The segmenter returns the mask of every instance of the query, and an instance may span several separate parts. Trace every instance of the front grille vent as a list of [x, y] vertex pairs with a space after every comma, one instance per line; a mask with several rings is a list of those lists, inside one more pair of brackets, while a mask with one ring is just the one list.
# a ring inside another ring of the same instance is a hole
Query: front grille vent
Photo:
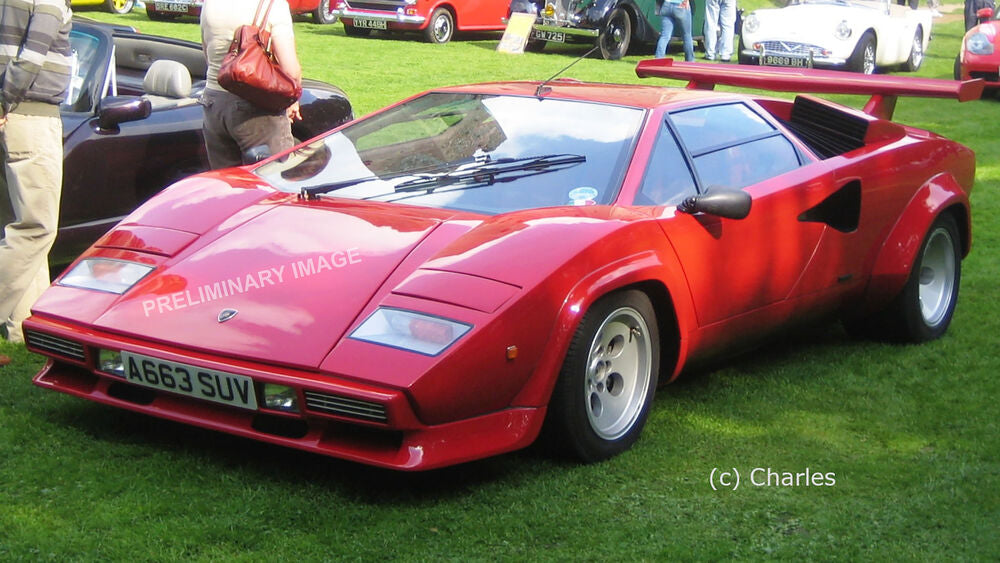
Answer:
[[52, 335], [29, 330], [24, 333], [26, 342], [29, 346], [46, 353], [79, 361], [85, 361], [85, 355], [84, 346], [80, 343]]
[[342, 396], [312, 391], [305, 391], [306, 405], [310, 410], [372, 422], [387, 422], [387, 416], [385, 406], [379, 403], [355, 399]]

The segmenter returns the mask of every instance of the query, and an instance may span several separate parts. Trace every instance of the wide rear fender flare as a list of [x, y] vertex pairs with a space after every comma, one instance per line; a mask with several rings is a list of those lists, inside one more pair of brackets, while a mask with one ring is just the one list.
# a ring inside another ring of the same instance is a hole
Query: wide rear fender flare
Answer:
[[971, 219], [968, 196], [951, 174], [942, 173], [931, 179], [915, 193], [898, 219], [878, 254], [873, 266], [871, 280], [864, 299], [863, 312], [869, 312], [877, 309], [896, 296], [902, 289], [910, 273], [925, 235], [933, 222], [943, 212], [955, 212], [961, 234], [962, 257], [967, 256], [971, 246]]

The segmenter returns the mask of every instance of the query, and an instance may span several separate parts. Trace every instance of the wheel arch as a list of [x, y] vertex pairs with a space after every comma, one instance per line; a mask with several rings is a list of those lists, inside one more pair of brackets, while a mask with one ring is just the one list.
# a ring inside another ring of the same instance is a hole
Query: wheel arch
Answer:
[[901, 291], [909, 275], [928, 229], [938, 216], [946, 213], [953, 215], [959, 227], [961, 254], [964, 259], [971, 249], [971, 218], [968, 195], [950, 174], [943, 173], [934, 177], [917, 190], [892, 228], [876, 258], [872, 270], [872, 275], [862, 308], [863, 312], [873, 312], [892, 299]]
[[512, 406], [544, 405], [548, 403], [564, 358], [571, 342], [584, 316], [594, 303], [609, 294], [636, 288], [646, 294], [655, 309], [660, 336], [660, 374], [670, 374], [660, 379], [661, 384], [671, 381], [678, 375], [688, 354], [688, 339], [681, 336], [693, 329], [696, 322], [692, 302], [683, 298], [687, 287], [678, 263], [663, 264], [653, 251], [646, 251], [623, 259], [598, 270], [580, 280], [569, 293], [560, 308], [546, 354], [540, 361], [532, 378], [513, 401]]
[[[454, 25], [454, 31], [458, 31], [460, 28], [460, 24], [456, 8], [449, 2], [440, 2], [431, 7], [431, 9], [426, 13], [433, 15], [438, 9], [442, 8], [448, 11], [451, 15]], [[425, 29], [433, 23], [429, 16], [425, 22], [426, 24], [420, 29]]]

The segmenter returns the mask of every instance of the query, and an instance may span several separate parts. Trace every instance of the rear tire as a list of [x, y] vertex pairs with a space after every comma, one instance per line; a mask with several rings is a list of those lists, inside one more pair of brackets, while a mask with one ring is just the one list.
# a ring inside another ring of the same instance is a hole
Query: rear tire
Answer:
[[857, 44], [854, 52], [849, 59], [847, 63], [847, 69], [851, 71], [869, 75], [875, 73], [876, 40], [871, 32], [865, 32]]
[[621, 8], [615, 8], [608, 17], [608, 22], [598, 39], [599, 49], [602, 57], [607, 60], [619, 60], [627, 53], [631, 39], [632, 31], [631, 21], [626, 11]]
[[961, 250], [959, 230], [955, 218], [949, 214], [943, 214], [934, 221], [925, 236], [908, 279], [901, 292], [886, 309], [869, 317], [845, 323], [850, 333], [877, 339], [902, 342], [919, 343], [937, 339], [948, 330], [957, 302], [961, 275]]
[[132, 11], [135, 5], [135, 0], [106, 0], [105, 4], [107, 8], [111, 13], [120, 14], [126, 14]]
[[923, 34], [922, 29], [918, 27], [915, 33], [910, 54], [904, 66], [905, 70], [911, 72], [916, 72], [921, 66], [924, 59], [923, 38]]
[[654, 308], [645, 293], [635, 290], [626, 290], [604, 296], [592, 305], [585, 315], [573, 337], [550, 401], [546, 425], [546, 434], [552, 444], [582, 461], [595, 462], [612, 457], [631, 447], [638, 438], [648, 416], [656, 388], [659, 368], [659, 334]]
[[319, 4], [313, 14], [314, 23], [326, 25], [337, 23], [339, 17], [331, 12], [330, 0], [320, 0]]

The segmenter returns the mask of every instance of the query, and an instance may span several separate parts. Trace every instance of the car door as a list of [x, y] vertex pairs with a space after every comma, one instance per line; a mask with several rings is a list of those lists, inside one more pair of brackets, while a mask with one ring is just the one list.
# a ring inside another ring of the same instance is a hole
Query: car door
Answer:
[[[687, 279], [699, 325], [703, 327], [741, 316], [751, 325], [763, 328], [784, 322], [792, 312], [786, 307], [775, 307], [793, 295], [810, 295], [832, 285], [825, 279], [816, 279], [814, 287], [804, 288], [799, 285], [828, 226], [826, 222], [810, 220], [807, 212], [839, 189], [827, 167], [808, 158], [772, 123], [747, 104], [739, 102], [693, 108], [668, 114], [663, 122], [662, 143], [677, 143], [684, 164], [678, 175], [691, 181], [679, 193], [702, 193], [728, 189], [743, 189], [752, 196], [752, 208], [745, 219], [728, 219], [703, 213], [687, 214], [666, 206], [659, 222], [679, 258]], [[675, 193], [665, 204], [677, 204], [683, 196]]]

